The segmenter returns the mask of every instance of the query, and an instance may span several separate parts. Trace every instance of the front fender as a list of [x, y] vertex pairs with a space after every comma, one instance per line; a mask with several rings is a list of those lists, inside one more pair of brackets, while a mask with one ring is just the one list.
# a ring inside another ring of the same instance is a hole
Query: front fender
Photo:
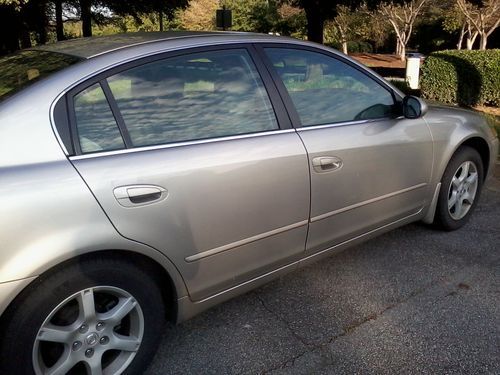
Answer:
[[433, 146], [434, 160], [431, 181], [433, 186], [440, 182], [446, 168], [453, 154], [465, 143], [475, 138], [478, 138], [488, 145], [489, 170], [485, 170], [485, 176], [489, 174], [492, 169], [497, 153], [498, 141], [489, 126], [486, 120], [481, 114], [464, 109], [442, 106], [431, 105], [425, 119], [429, 126], [433, 139]]

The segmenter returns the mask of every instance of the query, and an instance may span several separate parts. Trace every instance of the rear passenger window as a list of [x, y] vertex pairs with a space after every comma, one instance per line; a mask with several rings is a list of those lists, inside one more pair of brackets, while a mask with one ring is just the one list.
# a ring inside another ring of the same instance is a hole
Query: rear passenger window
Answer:
[[100, 151], [107, 151], [121, 149], [125, 147], [121, 134], [102, 89], [100, 85], [96, 83], [85, 90], [77, 94], [74, 98], [74, 108], [79, 141], [82, 153], [88, 153]]
[[259, 132], [276, 129], [278, 125], [267, 93], [248, 53], [242, 49], [205, 52], [164, 59], [136, 67], [108, 78], [108, 82], [130, 136], [133, 146], [144, 146]]

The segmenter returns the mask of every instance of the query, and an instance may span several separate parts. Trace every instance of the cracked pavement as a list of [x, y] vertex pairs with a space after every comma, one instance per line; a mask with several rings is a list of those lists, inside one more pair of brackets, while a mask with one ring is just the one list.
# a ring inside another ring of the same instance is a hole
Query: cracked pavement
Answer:
[[167, 328], [157, 354], [147, 374], [246, 374], [439, 373], [500, 374], [500, 172], [497, 164], [497, 179], [490, 180], [469, 223], [458, 231], [447, 233], [431, 229], [419, 223], [405, 226], [278, 279], [260, 288], [222, 304], [178, 326]]

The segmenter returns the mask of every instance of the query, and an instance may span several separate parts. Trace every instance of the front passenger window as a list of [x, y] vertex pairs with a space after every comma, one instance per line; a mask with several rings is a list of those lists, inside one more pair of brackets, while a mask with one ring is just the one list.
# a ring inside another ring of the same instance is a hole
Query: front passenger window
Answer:
[[308, 126], [389, 117], [393, 115], [394, 105], [394, 100], [391, 93], [377, 82], [350, 65], [321, 53], [304, 50], [280, 48], [264, 48], [275, 69], [281, 78], [292, 100], [299, 115], [302, 126]]

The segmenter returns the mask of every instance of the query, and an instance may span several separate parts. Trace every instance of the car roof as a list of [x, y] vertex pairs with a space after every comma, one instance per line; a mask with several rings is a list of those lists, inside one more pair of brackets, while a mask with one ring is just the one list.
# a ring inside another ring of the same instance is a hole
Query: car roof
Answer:
[[168, 31], [164, 32], [142, 32], [126, 33], [103, 36], [80, 38], [74, 39], [38, 46], [32, 49], [67, 54], [87, 59], [120, 49], [135, 46], [142, 44], [182, 38], [203, 38], [218, 37], [226, 35], [232, 39], [239, 36], [243, 39], [251, 36], [268, 37], [272, 39], [276, 38], [265, 34], [226, 31], [222, 32], [213, 31], [211, 32], [205, 31]]

